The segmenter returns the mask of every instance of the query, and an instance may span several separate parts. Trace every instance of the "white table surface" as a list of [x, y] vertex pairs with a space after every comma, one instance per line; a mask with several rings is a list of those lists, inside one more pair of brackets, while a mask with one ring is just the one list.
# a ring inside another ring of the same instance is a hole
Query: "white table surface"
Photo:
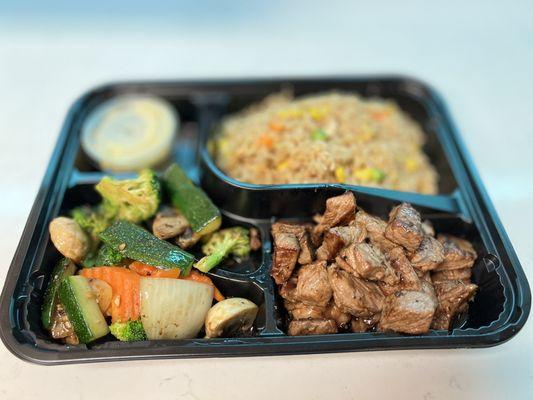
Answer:
[[[211, 2], [162, 2], [155, 6], [138, 6], [136, 1], [119, 1], [130, 10], [123, 14], [115, 6], [95, 4], [73, 5], [66, 1], [63, 11], [53, 8], [50, 1], [0, 7], [0, 283], [4, 280], [66, 112], [73, 100], [88, 88], [113, 80], [136, 79], [224, 77], [382, 73], [392, 72], [413, 75], [431, 83], [444, 95], [529, 279], [533, 278], [533, 250], [530, 231], [533, 190], [531, 149], [533, 144], [533, 7], [525, 2], [447, 2], [441, 5], [416, 2], [345, 4], [330, 0], [321, 6], [308, 2], [232, 2]], [[533, 390], [533, 324], [527, 323], [521, 332], [509, 342], [495, 348], [479, 349], [368, 352], [302, 356], [125, 362], [49, 367], [36, 366], [17, 359], [0, 344], [0, 399], [50, 399], [59, 394], [69, 399], [204, 399], [219, 398], [250, 399], [297, 398], [316, 399], [393, 398], [400, 399], [470, 399], [531, 398]]]

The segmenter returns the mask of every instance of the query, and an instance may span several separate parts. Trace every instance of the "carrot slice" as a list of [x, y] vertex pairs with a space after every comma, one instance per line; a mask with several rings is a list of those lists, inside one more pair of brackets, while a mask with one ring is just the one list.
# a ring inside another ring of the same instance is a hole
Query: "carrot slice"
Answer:
[[169, 278], [173, 278], [177, 279], [180, 275], [180, 269], [176, 268], [168, 269], [160, 269], [143, 263], [138, 261], [135, 261], [129, 264], [128, 268], [142, 276], [151, 277]]
[[120, 267], [95, 267], [93, 268], [85, 268], [80, 271], [80, 275], [90, 278], [95, 278], [107, 282], [111, 287], [113, 291], [113, 297], [109, 313], [110, 312], [113, 322], [125, 322], [130, 319], [135, 320], [140, 318], [140, 275], [128, 269]]
[[206, 284], [213, 286], [214, 290], [214, 297], [217, 301], [221, 301], [225, 299], [225, 298], [212, 281], [208, 276], [200, 272], [192, 269], [187, 277], [180, 278], [182, 279], [194, 281]]

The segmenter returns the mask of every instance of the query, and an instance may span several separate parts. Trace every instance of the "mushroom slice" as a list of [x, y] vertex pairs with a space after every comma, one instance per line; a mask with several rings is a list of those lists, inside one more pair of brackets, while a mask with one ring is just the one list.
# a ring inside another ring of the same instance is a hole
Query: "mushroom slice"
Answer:
[[104, 315], [107, 315], [107, 312], [111, 304], [112, 298], [113, 297], [112, 288], [108, 283], [102, 280], [94, 278], [89, 278], [89, 284], [95, 296], [100, 309]]
[[258, 312], [258, 306], [249, 300], [235, 297], [227, 299], [217, 303], [208, 311], [205, 322], [206, 338], [212, 338], [232, 335], [238, 332], [246, 332], [251, 328]]

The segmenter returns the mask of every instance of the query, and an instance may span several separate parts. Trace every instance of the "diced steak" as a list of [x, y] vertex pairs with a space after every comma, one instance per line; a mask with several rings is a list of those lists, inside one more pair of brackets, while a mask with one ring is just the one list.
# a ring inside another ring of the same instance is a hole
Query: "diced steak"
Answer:
[[319, 223], [315, 228], [315, 231], [320, 234], [326, 231], [330, 228], [339, 225], [345, 225], [355, 218], [356, 202], [355, 197], [352, 192], [346, 192], [345, 194], [327, 199], [326, 204], [326, 209]]
[[435, 237], [435, 232], [434, 228], [432, 224], [429, 220], [424, 220], [421, 225], [425, 235], [428, 236]]
[[366, 232], [366, 236], [372, 244], [384, 252], [388, 251], [395, 247], [399, 246], [388, 239], [384, 236], [387, 223], [378, 217], [373, 216], [363, 211], [359, 210], [356, 214], [355, 224]]
[[391, 266], [399, 277], [399, 282], [395, 285], [389, 285], [383, 282], [379, 282], [378, 284], [382, 291], [386, 296], [401, 290], [410, 290], [417, 291], [421, 290], [421, 284], [419, 278], [401, 247], [397, 247], [386, 253]]
[[375, 281], [383, 281], [390, 285], [398, 283], [399, 279], [395, 272], [390, 265], [388, 261], [380, 250], [367, 243], [354, 243], [341, 251], [338, 258], [342, 260], [339, 266], [344, 269], [348, 266], [347, 271], [352, 273], [357, 277]]
[[292, 319], [322, 319], [326, 313], [326, 308], [324, 307], [304, 304], [300, 302], [293, 302], [285, 301], [284, 304]]
[[250, 241], [250, 248], [252, 251], [256, 251], [260, 249], [262, 245], [261, 240], [260, 233], [258, 229], [253, 227], [249, 229]]
[[313, 262], [315, 255], [314, 249], [311, 243], [309, 232], [312, 228], [307, 225], [293, 224], [277, 222], [272, 225], [272, 236], [278, 235], [281, 233], [287, 233], [295, 235], [298, 240], [300, 248], [300, 252], [298, 258], [298, 263], [302, 264], [307, 264]]
[[290, 321], [288, 329], [288, 334], [291, 336], [305, 335], [309, 335], [330, 334], [338, 332], [337, 326], [334, 320], [328, 319], [307, 319], [305, 320], [294, 320]]
[[466, 311], [468, 302], [474, 297], [478, 286], [474, 284], [465, 284], [463, 281], [456, 280], [434, 282], [434, 287], [438, 301], [438, 306], [431, 326], [433, 329], [448, 330], [451, 328], [451, 324], [457, 314], [460, 312]]
[[464, 268], [460, 269], [455, 269], [438, 271], [434, 271], [431, 276], [433, 282], [443, 281], [448, 280], [460, 280], [467, 284], [471, 282], [472, 268]]
[[328, 268], [328, 274], [330, 283], [333, 290], [333, 296], [335, 304], [341, 311], [346, 312], [358, 317], [370, 317], [380, 312], [383, 306], [384, 297], [379, 288], [374, 282], [367, 282], [357, 278], [333, 264]]
[[300, 246], [297, 237], [291, 233], [279, 232], [276, 234], [273, 233], [274, 241], [274, 251], [271, 275], [277, 284], [281, 284], [287, 281], [291, 275], [296, 265], [300, 250]]
[[345, 328], [349, 323], [352, 317], [349, 313], [343, 312], [340, 308], [336, 306], [334, 302], [331, 302], [326, 309], [326, 313], [325, 314], [327, 318], [332, 319], [336, 322], [337, 326]]
[[454, 269], [471, 268], [473, 265], [477, 255], [471, 243], [463, 239], [461, 239], [451, 235], [446, 235], [440, 234], [437, 238], [444, 248], [444, 261], [439, 264], [435, 269], [436, 271]]
[[355, 225], [332, 227], [324, 235], [322, 245], [317, 250], [317, 259], [330, 261], [334, 260], [338, 252], [344, 247], [354, 243], [360, 243], [364, 241], [366, 234], [363, 228], [354, 224]]
[[418, 249], [425, 235], [422, 226], [420, 214], [408, 203], [403, 203], [393, 208], [393, 209], [389, 215], [389, 222], [385, 231], [385, 237], [393, 242], [402, 246], [412, 252]]
[[372, 329], [379, 321], [382, 314], [379, 313], [369, 318], [362, 317], [360, 318], [356, 317], [352, 318], [351, 323], [351, 328], [352, 332], [359, 333], [363, 333], [368, 331]]
[[411, 334], [419, 334], [427, 332], [429, 330], [437, 305], [436, 300], [426, 293], [419, 291], [403, 291], [403, 290], [391, 295], [386, 298], [379, 324], [380, 330], [391, 330]]
[[434, 270], [444, 259], [444, 249], [441, 243], [433, 237], [429, 236], [425, 236], [417, 250], [410, 255], [410, 260], [413, 267], [423, 271]]
[[339, 251], [345, 246], [345, 242], [341, 236], [330, 229], [324, 235], [323, 241], [320, 247], [317, 249], [316, 254], [317, 260], [321, 260], [330, 261], [334, 259]]
[[328, 280], [328, 276], [325, 261], [321, 261], [305, 265], [299, 269], [296, 290], [296, 299], [305, 304], [322, 306], [326, 306], [330, 301], [332, 294], [332, 290]]
[[296, 293], [296, 289], [298, 277], [297, 271], [285, 282], [278, 287], [280, 296], [287, 302], [295, 303], [297, 302]]

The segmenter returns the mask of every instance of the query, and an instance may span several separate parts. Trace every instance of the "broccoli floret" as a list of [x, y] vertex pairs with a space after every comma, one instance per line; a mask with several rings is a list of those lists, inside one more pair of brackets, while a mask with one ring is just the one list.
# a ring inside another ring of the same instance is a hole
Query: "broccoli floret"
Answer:
[[100, 248], [94, 261], [94, 265], [99, 266], [114, 266], [120, 264], [124, 259], [123, 255], [119, 252], [108, 246], [104, 244]]
[[124, 322], [115, 322], [110, 325], [110, 330], [111, 334], [121, 341], [142, 341], [147, 339], [144, 329], [140, 320], [130, 321]]
[[133, 179], [123, 180], [119, 180], [106, 176], [94, 187], [104, 199], [102, 207], [109, 213], [115, 213], [116, 218], [135, 223], [141, 222], [149, 218], [155, 214], [158, 208], [161, 197], [161, 189], [159, 181], [154, 171], [147, 169], [140, 171], [138, 178]]
[[244, 257], [248, 255], [250, 250], [249, 230], [242, 227], [232, 227], [215, 232], [206, 239], [206, 243], [202, 247], [202, 252], [207, 255], [200, 260], [195, 265], [196, 268], [205, 273], [212, 269], [222, 261], [226, 257], [230, 254], [239, 257]]
[[72, 210], [71, 213], [72, 218], [80, 225], [80, 227], [90, 235], [94, 243], [98, 243], [98, 235], [114, 222], [115, 212], [109, 209], [102, 204], [94, 208], [87, 206], [78, 207]]

